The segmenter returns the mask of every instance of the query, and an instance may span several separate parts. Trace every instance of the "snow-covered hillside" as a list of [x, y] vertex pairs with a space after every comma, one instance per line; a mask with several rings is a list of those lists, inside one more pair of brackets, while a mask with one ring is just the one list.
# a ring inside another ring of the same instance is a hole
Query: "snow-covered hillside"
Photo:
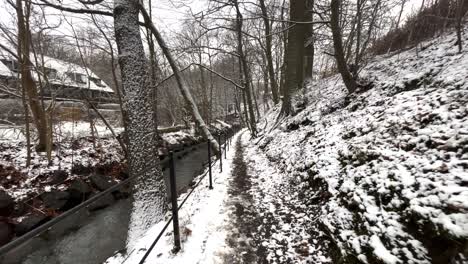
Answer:
[[315, 208], [320, 207], [317, 227], [329, 235], [335, 246], [330, 253], [336, 264], [341, 257], [348, 262], [383, 263], [467, 263], [468, 234], [468, 47], [466, 37], [463, 53], [458, 53], [455, 34], [450, 34], [425, 42], [416, 48], [399, 53], [375, 57], [360, 73], [360, 77], [371, 83], [371, 88], [346, 99], [345, 88], [338, 75], [315, 82], [309, 86], [305, 97], [297, 99], [296, 107], [302, 107], [295, 116], [276, 122], [279, 109], [270, 112], [259, 127], [264, 127], [264, 134], [255, 142], [277, 166], [291, 177], [291, 189], [305, 193], [303, 201], [310, 206], [310, 216], [318, 215]]

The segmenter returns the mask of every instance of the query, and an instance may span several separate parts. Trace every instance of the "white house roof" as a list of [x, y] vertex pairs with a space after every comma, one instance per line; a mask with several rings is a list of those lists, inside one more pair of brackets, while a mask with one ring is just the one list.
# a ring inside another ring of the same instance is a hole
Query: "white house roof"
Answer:
[[[46, 56], [44, 56], [44, 68], [52, 69], [56, 71], [56, 73], [53, 77], [49, 76], [48, 81], [52, 84], [62, 85], [65, 86], [100, 91], [110, 93], [115, 92], [93, 72], [88, 68], [83, 66]], [[9, 76], [14, 77], [17, 75], [9, 69], [4, 63], [0, 61], [0, 76]], [[82, 75], [83, 82], [78, 82], [69, 75], [78, 74]], [[0, 52], [0, 59], [6, 59], [11, 60], [13, 57]], [[42, 68], [42, 58], [37, 57], [40, 67], [38, 68]], [[37, 72], [33, 71], [32, 73], [34, 78], [38, 80]], [[34, 54], [31, 54], [31, 59], [35, 65]], [[99, 80], [99, 84], [92, 80], [89, 79], [92, 78]]]
[[0, 76], [11, 77], [16, 76], [12, 73], [14, 72], [11, 72], [9, 68], [0, 61]]
[[[104, 82], [93, 72], [89, 68], [79, 65], [67, 62], [46, 56], [44, 56], [44, 67], [53, 69], [57, 71], [57, 77], [53, 79], [49, 78], [49, 82], [55, 84], [59, 84], [67, 86], [71, 86], [86, 89], [97, 90], [106, 92], [113, 93], [113, 90]], [[79, 83], [67, 76], [67, 73], [76, 73], [84, 75], [86, 83]], [[97, 85], [95, 82], [90, 80], [89, 77], [99, 79], [101, 84], [102, 85]]]

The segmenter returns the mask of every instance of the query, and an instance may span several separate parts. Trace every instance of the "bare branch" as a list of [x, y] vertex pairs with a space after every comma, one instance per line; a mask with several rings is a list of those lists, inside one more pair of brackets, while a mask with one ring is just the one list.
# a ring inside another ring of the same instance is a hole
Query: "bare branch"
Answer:
[[85, 14], [92, 14], [108, 16], [113, 16], [113, 13], [111, 12], [93, 9], [85, 8], [72, 8], [64, 6], [59, 4], [55, 4], [47, 0], [37, 0], [43, 3], [34, 2], [36, 3], [32, 3], [39, 6], [43, 6], [43, 5], [47, 6], [52, 7], [59, 10], [72, 13]]

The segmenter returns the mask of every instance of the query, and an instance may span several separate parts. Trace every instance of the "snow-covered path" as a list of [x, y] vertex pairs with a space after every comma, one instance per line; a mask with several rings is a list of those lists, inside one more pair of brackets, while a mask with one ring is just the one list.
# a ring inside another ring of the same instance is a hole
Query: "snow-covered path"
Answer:
[[[211, 263], [215, 264], [248, 263], [329, 263], [329, 243], [318, 227], [313, 210], [307, 209], [295, 188], [289, 181], [286, 175], [275, 168], [275, 162], [270, 162], [251, 138], [247, 131], [243, 131], [234, 137], [226, 159], [223, 160], [223, 172], [219, 172], [218, 162], [213, 168], [214, 190], [208, 190], [208, 178], [207, 176], [179, 212], [182, 238], [182, 249], [176, 255], [171, 252], [173, 246], [172, 225], [158, 242], [145, 263]], [[137, 242], [135, 247], [126, 254], [121, 253], [109, 259], [106, 263], [138, 263], [165, 223], [160, 223], [148, 231], [146, 235]]]
[[320, 198], [320, 192], [314, 197], [304, 197], [298, 190], [298, 186], [291, 181], [288, 174], [277, 169], [275, 161], [270, 161], [260, 148], [256, 145], [256, 141], [251, 141], [248, 135], [243, 137], [243, 143], [245, 147], [244, 155], [247, 166], [247, 172], [251, 177], [251, 188], [250, 192], [253, 198], [253, 206], [258, 213], [258, 217], [262, 219], [261, 223], [256, 227], [257, 231], [256, 237], [260, 244], [257, 251], [265, 256], [259, 263], [330, 263], [331, 245], [330, 241], [321, 229], [317, 215], [320, 210], [319, 203], [315, 206], [305, 205], [307, 201]]
[[255, 206], [254, 197], [252, 191], [253, 188], [252, 183], [253, 177], [248, 173], [244, 155], [245, 141], [249, 136], [245, 131], [238, 139], [235, 144], [236, 149], [232, 167], [231, 176], [229, 180], [228, 195], [224, 206], [228, 209], [229, 221], [225, 222], [224, 227], [227, 232], [226, 242], [227, 246], [222, 254], [224, 263], [265, 263], [266, 257], [266, 253], [261, 243], [262, 241], [257, 228], [262, 225], [262, 219], [259, 212]]

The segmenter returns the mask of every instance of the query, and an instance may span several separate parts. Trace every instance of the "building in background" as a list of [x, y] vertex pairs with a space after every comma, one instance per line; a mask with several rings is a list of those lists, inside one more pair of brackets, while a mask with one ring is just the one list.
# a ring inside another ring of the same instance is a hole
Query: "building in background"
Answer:
[[[90, 101], [96, 103], [111, 103], [116, 101], [114, 92], [106, 83], [87, 67], [45, 56], [39, 55], [37, 59], [38, 63], [33, 62], [34, 67], [31, 71], [36, 82], [41, 83], [38, 87], [42, 87], [39, 92], [42, 97], [48, 99], [53, 98], [58, 101], [73, 99], [77, 100]], [[0, 83], [11, 92], [19, 93], [16, 83], [18, 79], [19, 64], [13, 56], [0, 53]], [[11, 94], [0, 88], [0, 97], [11, 97]], [[31, 58], [34, 58], [34, 54], [31, 54]]]

